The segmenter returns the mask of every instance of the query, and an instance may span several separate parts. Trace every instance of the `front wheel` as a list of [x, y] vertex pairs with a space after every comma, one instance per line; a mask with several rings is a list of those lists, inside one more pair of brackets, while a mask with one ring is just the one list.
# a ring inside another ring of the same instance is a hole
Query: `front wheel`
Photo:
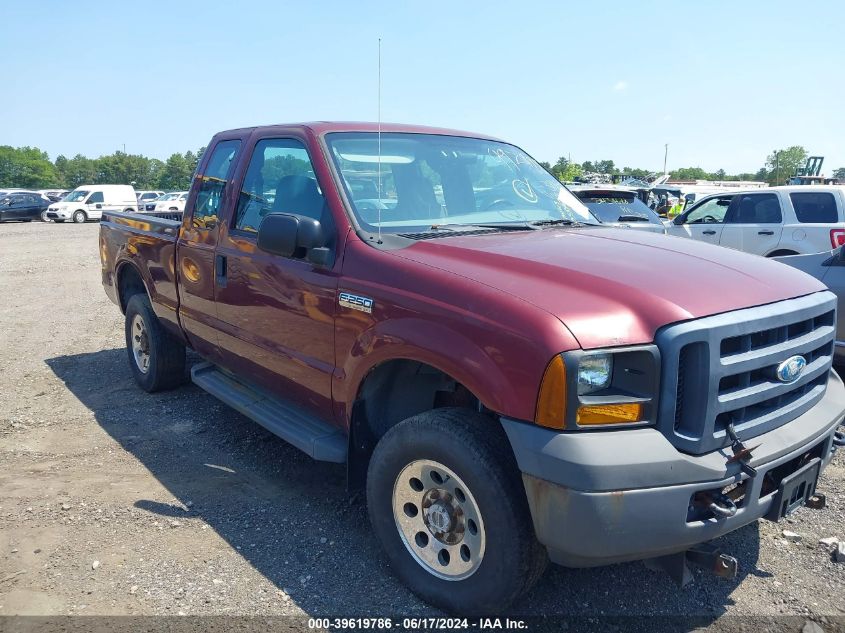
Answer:
[[73, 214], [72, 219], [74, 223], [83, 223], [87, 220], [87, 216], [84, 211], [78, 210]]
[[184, 380], [186, 357], [184, 345], [164, 329], [152, 309], [149, 298], [146, 294], [136, 294], [131, 297], [127, 304], [125, 316], [125, 335], [129, 364], [136, 383], [147, 392], [153, 392], [173, 388], [181, 384]]
[[370, 460], [367, 484], [367, 503], [372, 526], [400, 580], [424, 600], [447, 611], [467, 615], [485, 615], [500, 612], [531, 587], [542, 574], [547, 561], [545, 550], [537, 543], [519, 471], [506, 436], [496, 420], [468, 409], [442, 408], [419, 414], [396, 425], [381, 438]]

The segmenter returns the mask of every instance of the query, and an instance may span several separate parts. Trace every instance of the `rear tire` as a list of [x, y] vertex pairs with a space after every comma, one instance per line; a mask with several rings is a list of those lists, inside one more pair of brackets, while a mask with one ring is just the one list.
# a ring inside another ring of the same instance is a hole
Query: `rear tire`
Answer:
[[74, 223], [83, 223], [87, 221], [87, 216], [85, 212], [81, 210], [78, 210], [73, 214], [72, 219]]
[[393, 569], [401, 581], [423, 600], [449, 612], [470, 616], [495, 614], [505, 609], [539, 580], [547, 563], [547, 553], [536, 540], [520, 474], [510, 446], [497, 421], [469, 409], [441, 408], [416, 415], [394, 426], [381, 438], [370, 460], [367, 481], [367, 499], [370, 521]]
[[176, 387], [184, 382], [186, 359], [185, 347], [181, 342], [164, 329], [153, 311], [149, 298], [146, 294], [135, 294], [128, 300], [125, 316], [125, 335], [129, 364], [136, 383], [144, 390], [151, 393]]

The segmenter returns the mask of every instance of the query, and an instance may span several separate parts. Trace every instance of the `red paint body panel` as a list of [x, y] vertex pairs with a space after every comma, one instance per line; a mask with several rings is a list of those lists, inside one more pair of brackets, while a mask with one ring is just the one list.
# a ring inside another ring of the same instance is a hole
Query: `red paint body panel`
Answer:
[[449, 238], [421, 242], [396, 252], [399, 257], [455, 273], [468, 285], [480, 283], [524, 299], [526, 303], [560, 317], [584, 349], [607, 346], [650, 343], [657, 329], [670, 323], [773, 302], [824, 290], [824, 285], [809, 276], [784, 269], [781, 264], [754, 255], [685, 239], [614, 228], [564, 229]]
[[[199, 233], [189, 222], [198, 183], [193, 184], [179, 240], [108, 222], [101, 231], [104, 285], [115, 300], [115, 272], [123, 264], [135, 266], [143, 277], [157, 312], [173, 328], [181, 321], [193, 346], [215, 362], [311, 409], [315, 413], [345, 428], [362, 382], [372, 368], [391, 359], [412, 359], [432, 365], [464, 384], [486, 407], [510, 417], [532, 420], [542, 374], [553, 356], [569, 349], [648, 343], [661, 325], [822, 291], [821, 283], [794, 269], [758, 257], [689, 240], [641, 232], [604, 228], [557, 228], [427, 240], [394, 250], [375, 248], [356, 233], [326, 155], [321, 136], [330, 132], [378, 130], [376, 123], [317, 123], [238, 129], [214, 136], [209, 149], [222, 139], [239, 138], [244, 142], [226, 191], [217, 227]], [[337, 247], [332, 267], [317, 268], [303, 261], [287, 260], [257, 251], [254, 238], [230, 231], [232, 212], [255, 142], [268, 137], [293, 137], [305, 143], [335, 226]], [[375, 300], [371, 314], [338, 307], [338, 291], [362, 295]], [[435, 128], [382, 124], [382, 131], [488, 137]], [[213, 259], [220, 254], [229, 259], [228, 285], [216, 286]], [[185, 263], [195, 263], [188, 280]], [[208, 151], [197, 173], [203, 173]]]

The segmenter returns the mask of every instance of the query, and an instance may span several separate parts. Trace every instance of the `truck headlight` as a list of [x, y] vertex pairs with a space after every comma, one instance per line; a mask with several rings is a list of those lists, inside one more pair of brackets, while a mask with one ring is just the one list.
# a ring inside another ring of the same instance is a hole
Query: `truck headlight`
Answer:
[[608, 354], [584, 355], [579, 362], [577, 379], [578, 385], [578, 394], [581, 395], [592, 393], [607, 388], [611, 382], [613, 366], [613, 357]]
[[638, 345], [592, 351], [574, 350], [557, 355], [549, 363], [544, 373], [538, 395], [534, 421], [538, 425], [564, 431], [575, 431], [581, 429], [610, 428], [656, 424], [661, 361], [659, 351], [655, 345]]

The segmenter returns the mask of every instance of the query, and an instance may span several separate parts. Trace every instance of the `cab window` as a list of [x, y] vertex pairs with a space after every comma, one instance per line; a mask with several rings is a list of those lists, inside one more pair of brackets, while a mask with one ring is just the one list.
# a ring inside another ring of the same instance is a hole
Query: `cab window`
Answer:
[[690, 211], [685, 220], [685, 224], [700, 224], [723, 223], [728, 208], [731, 202], [731, 198], [716, 198], [702, 202], [701, 204]]
[[92, 193], [86, 202], [87, 204], [104, 203], [104, 197], [103, 192], [99, 191], [95, 191], [97, 192]]
[[317, 181], [310, 158], [303, 144], [296, 139], [266, 139], [258, 142], [252, 154], [239, 197], [233, 229], [256, 234], [264, 217], [270, 213], [287, 213], [301, 215], [325, 222], [327, 216], [325, 199]]
[[201, 181], [192, 212], [192, 223], [195, 228], [212, 228], [216, 225], [225, 187], [230, 177], [241, 142], [240, 140], [226, 140], [218, 143], [213, 150], [204, 174], [200, 177]]

